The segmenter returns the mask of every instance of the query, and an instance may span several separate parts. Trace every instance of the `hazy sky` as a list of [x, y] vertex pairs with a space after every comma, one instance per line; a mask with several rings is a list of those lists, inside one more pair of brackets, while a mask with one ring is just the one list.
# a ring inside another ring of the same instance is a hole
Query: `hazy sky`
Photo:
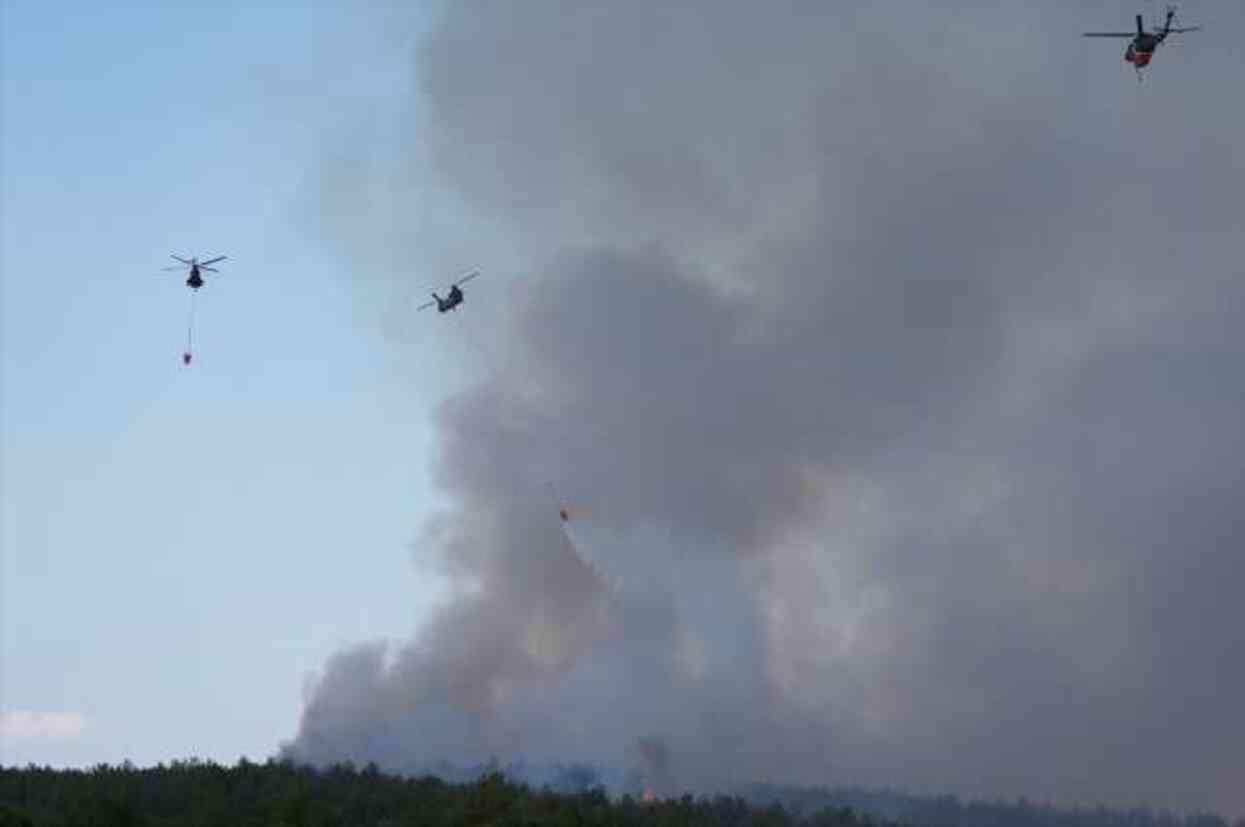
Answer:
[[[673, 785], [705, 789], [744, 779], [875, 784], [968, 794], [1245, 810], [1238, 775], [1245, 758], [1242, 543], [1245, 259], [1245, 114], [1238, 105], [1244, 9], [1234, 2], [1187, 3], [1184, 17], [1209, 29], [1161, 51], [1143, 85], [1120, 59], [1124, 44], [1080, 39], [1080, 30], [1127, 28], [1136, 7], [1122, 2], [852, 6], [695, 0], [680, 4], [530, 1], [451, 4], [442, 13], [391, 6], [181, 13], [4, 9], [4, 760], [61, 762], [271, 754], [279, 742], [310, 760], [365, 759], [405, 768], [492, 756], [627, 763], [645, 737], [666, 744]], [[231, 255], [225, 274], [203, 291], [194, 368], [179, 366], [186, 289], [158, 270], [169, 252]], [[407, 313], [423, 286], [478, 265], [466, 312], [449, 319]], [[549, 484], [576, 509], [569, 543], [553, 514]]]

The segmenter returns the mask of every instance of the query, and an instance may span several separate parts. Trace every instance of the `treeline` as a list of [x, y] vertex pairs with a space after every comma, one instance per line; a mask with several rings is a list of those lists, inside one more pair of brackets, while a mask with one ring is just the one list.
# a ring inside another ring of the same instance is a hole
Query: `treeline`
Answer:
[[608, 797], [590, 768], [563, 768], [539, 786], [513, 782], [494, 769], [471, 781], [453, 784], [436, 777], [408, 777], [383, 774], [373, 765], [360, 769], [347, 765], [321, 771], [274, 759], [260, 765], [244, 760], [232, 767], [194, 760], [146, 769], [102, 765], [89, 770], [0, 767], [0, 827], [307, 827], [449, 827], [458, 825], [512, 827], [611, 825], [762, 827], [1096, 827], [1245, 827], [1245, 818], [1232, 824], [1212, 814], [1177, 815], [1166, 811], [1057, 808], [1025, 802], [962, 802], [953, 796], [923, 797], [888, 791], [756, 785], [735, 797], [681, 798], [647, 802], [630, 795]]
[[319, 771], [273, 760], [261, 765], [244, 761], [232, 767], [191, 760], [145, 769], [101, 765], [90, 770], [69, 770], [0, 768], [0, 827], [320, 827], [459, 827], [515, 827], [608, 825], [612, 827], [722, 825], [726, 827], [888, 827], [844, 809], [830, 809], [796, 816], [778, 803], [760, 807], [736, 798], [696, 799], [689, 797], [647, 803], [628, 796], [613, 801], [599, 788], [569, 794], [513, 783], [497, 772], [466, 784], [450, 784], [432, 777], [406, 778], [383, 774], [371, 765], [363, 769], [345, 766]]
[[923, 827], [1245, 827], [1245, 817], [1231, 824], [1221, 816], [1209, 813], [1179, 814], [1145, 808], [1111, 809], [1101, 806], [1086, 808], [1060, 808], [1021, 800], [1014, 802], [964, 802], [954, 796], [916, 796], [885, 790], [808, 788], [771, 785], [754, 785], [746, 791], [745, 798], [758, 806], [778, 801], [793, 814], [812, 812], [825, 808], [848, 809], [890, 822]]

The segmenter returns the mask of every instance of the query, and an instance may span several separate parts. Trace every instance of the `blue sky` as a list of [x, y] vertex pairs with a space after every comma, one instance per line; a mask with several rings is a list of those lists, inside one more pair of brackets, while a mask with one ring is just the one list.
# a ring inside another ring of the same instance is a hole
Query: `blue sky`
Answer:
[[[455, 382], [453, 355], [429, 360], [414, 383], [390, 339], [407, 321], [398, 291], [356, 289], [349, 257], [316, 237], [315, 196], [327, 137], [388, 88], [388, 57], [345, 67], [331, 60], [338, 45], [362, 31], [348, 4], [64, 4], [5, 0], [3, 14], [3, 408], [0, 706], [9, 724], [0, 746], [3, 763], [87, 764], [128, 759], [143, 764], [193, 755], [227, 761], [268, 756], [296, 730], [304, 682], [342, 644], [381, 636], [406, 637], [438, 597], [438, 583], [410, 563], [419, 522], [434, 504], [429, 484], [430, 412]], [[181, 366], [188, 294], [179, 274], [162, 272], [170, 254], [231, 257], [198, 296], [194, 366]], [[411, 316], [408, 348], [437, 349], [443, 329]], [[393, 276], [436, 284], [441, 275], [417, 272]]]

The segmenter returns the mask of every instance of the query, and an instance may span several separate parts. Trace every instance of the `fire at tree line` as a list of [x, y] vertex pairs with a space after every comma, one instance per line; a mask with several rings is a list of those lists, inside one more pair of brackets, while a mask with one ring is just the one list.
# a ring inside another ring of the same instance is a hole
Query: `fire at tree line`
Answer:
[[319, 770], [273, 759], [262, 765], [243, 760], [231, 767], [191, 759], [141, 770], [128, 763], [85, 770], [0, 767], [0, 827], [177, 827], [193, 825], [344, 827], [427, 825], [683, 825], [861, 827], [1245, 827], [1245, 817], [1232, 823], [1214, 814], [1178, 815], [1146, 809], [1120, 810], [1097, 808], [1059, 809], [1022, 800], [1012, 803], [963, 803], [953, 796], [921, 797], [883, 791], [751, 785], [731, 796], [659, 798], [638, 794], [608, 795], [590, 767], [568, 767], [553, 782], [536, 787], [514, 781], [495, 767], [481, 769], [473, 781], [457, 784], [434, 777], [405, 777], [381, 773], [375, 765], [359, 769], [350, 764]]

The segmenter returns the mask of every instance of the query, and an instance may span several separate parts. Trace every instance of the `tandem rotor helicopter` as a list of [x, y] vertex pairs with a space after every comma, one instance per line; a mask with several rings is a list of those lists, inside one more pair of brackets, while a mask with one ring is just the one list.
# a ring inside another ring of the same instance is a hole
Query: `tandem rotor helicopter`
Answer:
[[464, 300], [464, 294], [460, 286], [481, 274], [477, 270], [459, 280], [451, 285], [449, 292], [445, 298], [439, 297], [435, 291], [431, 293], [433, 301], [427, 302], [416, 308], [417, 312], [435, 305], [440, 313], [445, 313], [456, 309]]
[[1161, 29], [1157, 28], [1152, 32], [1145, 32], [1142, 14], [1136, 15], [1136, 32], [1085, 32], [1084, 37], [1105, 38], [1131, 38], [1124, 55], [1124, 60], [1134, 66], [1140, 81], [1142, 77], [1142, 71], [1151, 61], [1157, 48], [1171, 34], [1198, 31], [1201, 27], [1172, 28], [1172, 23], [1176, 14], [1176, 7], [1168, 6], [1166, 10], [1166, 17]]

